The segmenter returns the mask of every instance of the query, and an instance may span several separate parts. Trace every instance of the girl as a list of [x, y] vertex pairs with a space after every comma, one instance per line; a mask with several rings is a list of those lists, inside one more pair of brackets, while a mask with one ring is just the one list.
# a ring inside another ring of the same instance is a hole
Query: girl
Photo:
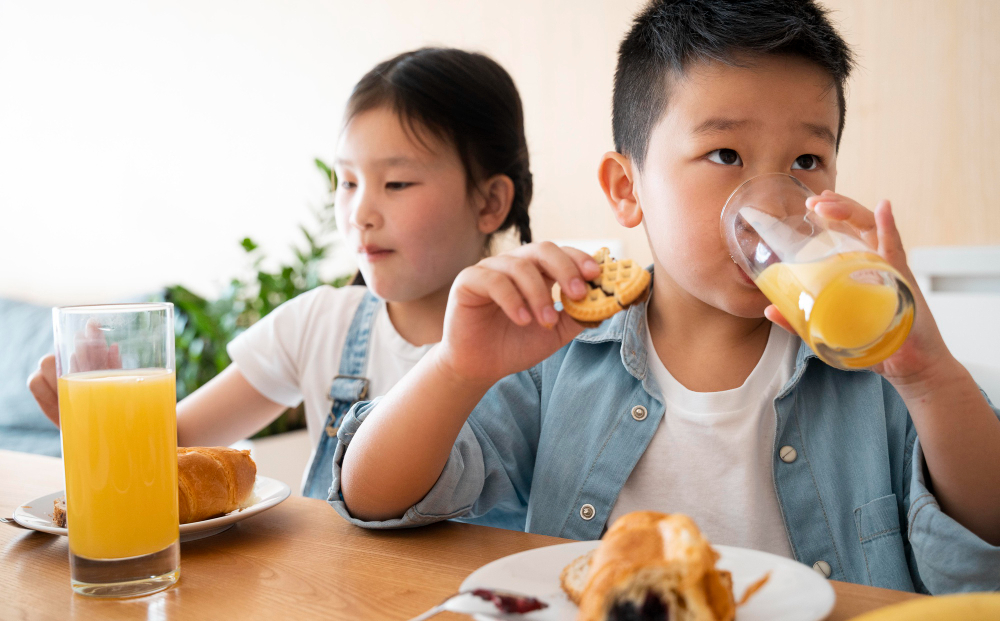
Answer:
[[[337, 225], [358, 258], [359, 272], [353, 287], [320, 287], [285, 303], [227, 346], [233, 363], [210, 382], [177, 404], [178, 445], [227, 445], [256, 433], [288, 408], [304, 402], [310, 440], [315, 448], [304, 478], [303, 494], [326, 499], [331, 481], [331, 462], [340, 418], [355, 401], [384, 394], [441, 338], [449, 290], [458, 272], [488, 255], [493, 234], [515, 227], [523, 244], [531, 241], [528, 211], [532, 188], [520, 97], [509, 74], [488, 56], [454, 49], [424, 49], [403, 53], [376, 66], [359, 81], [349, 99], [334, 164], [339, 182], [335, 194]], [[58, 425], [58, 410], [54, 356], [46, 356], [28, 384], [44, 413]]]

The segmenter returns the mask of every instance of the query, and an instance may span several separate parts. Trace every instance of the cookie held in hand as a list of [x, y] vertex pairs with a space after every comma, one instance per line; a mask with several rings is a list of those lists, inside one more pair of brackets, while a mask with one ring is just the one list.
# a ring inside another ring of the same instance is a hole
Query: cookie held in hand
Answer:
[[587, 282], [587, 294], [581, 300], [572, 300], [563, 292], [560, 297], [564, 310], [576, 321], [588, 327], [595, 327], [618, 312], [637, 302], [645, 301], [651, 281], [650, 273], [630, 259], [614, 260], [607, 248], [603, 248], [593, 255], [601, 269], [601, 273], [592, 281]]

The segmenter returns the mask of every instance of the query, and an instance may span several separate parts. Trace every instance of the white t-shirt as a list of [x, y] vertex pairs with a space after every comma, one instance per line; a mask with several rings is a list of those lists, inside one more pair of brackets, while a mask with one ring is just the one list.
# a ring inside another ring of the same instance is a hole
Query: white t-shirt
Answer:
[[792, 558], [792, 553], [773, 482], [773, 459], [776, 418], [773, 400], [791, 377], [800, 340], [776, 326], [772, 326], [764, 354], [742, 386], [726, 391], [702, 393], [689, 390], [672, 377], [655, 352], [647, 326], [646, 334], [649, 368], [653, 381], [660, 387], [665, 403], [665, 414], [649, 445], [625, 484], [611, 513], [609, 524], [625, 513], [639, 509], [683, 513], [692, 517], [712, 543], [756, 549]]
[[[291, 408], [304, 402], [311, 447], [316, 447], [332, 405], [329, 395], [332, 380], [339, 372], [341, 357], [350, 324], [366, 290], [364, 286], [334, 287], [322, 286], [287, 301], [228, 344], [227, 352], [251, 385], [270, 400]], [[385, 302], [380, 299], [370, 335], [368, 365], [363, 375], [369, 379], [368, 399], [385, 394], [404, 376], [432, 346], [415, 346], [406, 341], [396, 330], [389, 318]]]

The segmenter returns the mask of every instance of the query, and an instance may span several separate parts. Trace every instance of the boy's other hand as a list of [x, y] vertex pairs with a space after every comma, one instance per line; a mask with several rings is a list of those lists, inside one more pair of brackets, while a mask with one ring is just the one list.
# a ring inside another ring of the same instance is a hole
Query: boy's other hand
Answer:
[[[907, 340], [891, 357], [871, 368], [897, 386], [922, 381], [936, 373], [935, 365], [951, 363], [951, 357], [925, 300], [906, 261], [905, 251], [895, 223], [889, 200], [880, 201], [873, 212], [847, 197], [828, 190], [807, 199], [806, 206], [824, 218], [846, 222], [858, 231], [862, 239], [904, 277], [914, 296], [915, 310], [914, 322]], [[791, 332], [795, 332], [774, 305], [769, 305], [765, 311], [765, 317]]]
[[487, 258], [461, 272], [452, 285], [439, 357], [451, 372], [464, 379], [491, 384], [507, 375], [527, 369], [545, 359], [582, 332], [583, 328], [565, 313], [555, 311], [551, 285], [558, 283], [563, 291], [573, 299], [581, 299], [586, 293], [585, 281], [596, 278], [601, 270], [592, 257], [577, 249], [559, 247], [549, 241], [522, 246], [510, 252]]

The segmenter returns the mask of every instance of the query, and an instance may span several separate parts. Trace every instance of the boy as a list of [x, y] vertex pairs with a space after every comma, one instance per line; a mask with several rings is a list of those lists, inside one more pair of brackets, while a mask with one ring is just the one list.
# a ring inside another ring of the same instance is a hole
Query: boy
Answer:
[[596, 263], [579, 251], [539, 244], [485, 260], [461, 273], [452, 289], [443, 340], [385, 398], [353, 408], [341, 426], [330, 501], [343, 515], [366, 527], [412, 526], [459, 516], [472, 522], [578, 539], [597, 539], [609, 523], [628, 510], [649, 509], [690, 514], [714, 543], [751, 547], [795, 558], [834, 579], [896, 589], [941, 592], [1000, 589], [1000, 420], [966, 370], [950, 355], [920, 294], [911, 336], [898, 352], [871, 371], [847, 372], [828, 367], [788, 331], [785, 320], [731, 261], [719, 234], [719, 215], [727, 196], [744, 180], [769, 171], [790, 173], [821, 194], [808, 202], [820, 215], [853, 223], [888, 262], [913, 282], [887, 201], [873, 213], [834, 192], [836, 156], [845, 116], [843, 88], [852, 64], [850, 51], [814, 1], [786, 0], [741, 2], [658, 0], [641, 12], [621, 46], [615, 82], [613, 124], [617, 151], [604, 155], [598, 177], [619, 224], [645, 227], [654, 258], [653, 287], [647, 305], [638, 304], [587, 332], [552, 306], [549, 287], [555, 281], [573, 298], [583, 297], [583, 281], [596, 277]]

